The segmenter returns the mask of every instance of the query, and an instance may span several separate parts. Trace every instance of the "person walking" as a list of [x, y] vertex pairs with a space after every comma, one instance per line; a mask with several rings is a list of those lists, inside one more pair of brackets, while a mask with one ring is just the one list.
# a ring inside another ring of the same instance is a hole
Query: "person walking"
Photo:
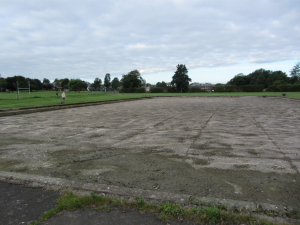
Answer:
[[66, 96], [65, 92], [63, 91], [62, 96], [61, 94], [63, 101], [59, 103], [61, 104], [64, 104]]

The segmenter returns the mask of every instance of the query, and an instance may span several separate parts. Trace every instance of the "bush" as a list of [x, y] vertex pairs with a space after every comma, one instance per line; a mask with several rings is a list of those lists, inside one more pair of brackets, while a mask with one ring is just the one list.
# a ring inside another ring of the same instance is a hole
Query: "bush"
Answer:
[[269, 86], [266, 90], [266, 91], [271, 92], [299, 92], [300, 90], [300, 85], [298, 84], [294, 85], [275, 85]]
[[176, 93], [177, 91], [175, 87], [167, 87], [167, 92], [170, 93]]
[[193, 87], [189, 89], [189, 92], [206, 92], [206, 90], [204, 89], [199, 88], [201, 87]]
[[135, 91], [135, 93], [146, 93], [146, 89], [144, 88], [136, 88]]
[[[167, 92], [172, 93], [179, 93], [180, 91], [181, 90], [177, 90], [176, 87], [167, 87]], [[189, 92], [189, 88], [185, 89], [183, 89], [183, 93]]]
[[120, 88], [119, 91], [119, 93], [144, 93], [147, 91], [143, 88]]
[[161, 87], [152, 87], [150, 90], [151, 93], [163, 93], [165, 89]]
[[236, 92], [237, 90], [237, 86], [233, 85], [226, 85], [222, 86], [214, 86], [213, 88], [214, 92]]
[[243, 85], [238, 88], [243, 92], [262, 92], [264, 88], [264, 86], [262, 85]]

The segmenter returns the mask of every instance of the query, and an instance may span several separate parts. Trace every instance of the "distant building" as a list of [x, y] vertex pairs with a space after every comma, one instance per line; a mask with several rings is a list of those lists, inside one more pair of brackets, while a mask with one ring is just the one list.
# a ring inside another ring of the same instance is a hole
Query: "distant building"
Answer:
[[214, 85], [210, 83], [201, 83], [196, 82], [192, 83], [189, 85], [191, 89], [192, 88], [199, 87], [199, 88], [207, 90], [210, 90]]

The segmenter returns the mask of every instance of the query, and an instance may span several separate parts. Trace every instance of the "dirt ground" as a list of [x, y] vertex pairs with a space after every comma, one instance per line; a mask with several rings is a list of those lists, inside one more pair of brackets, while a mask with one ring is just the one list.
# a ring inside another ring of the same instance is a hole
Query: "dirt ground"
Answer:
[[62, 178], [84, 182], [107, 184], [123, 187], [134, 188], [217, 198], [285, 205], [295, 207], [300, 207], [300, 137], [300, 103], [284, 99], [253, 97], [237, 97], [233, 98], [215, 97], [185, 97], [180, 98], [161, 98], [69, 109], [5, 117], [0, 117], [0, 170]]

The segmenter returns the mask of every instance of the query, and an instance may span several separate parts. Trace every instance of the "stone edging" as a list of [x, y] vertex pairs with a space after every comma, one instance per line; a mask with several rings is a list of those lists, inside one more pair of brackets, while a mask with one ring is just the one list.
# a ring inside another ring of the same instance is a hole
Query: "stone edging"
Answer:
[[259, 203], [226, 199], [199, 197], [182, 194], [178, 194], [148, 190], [121, 187], [110, 185], [90, 183], [85, 183], [76, 181], [72, 181], [60, 178], [56, 178], [37, 175], [25, 174], [13, 172], [8, 172], [0, 171], [0, 182], [5, 182], [15, 184], [20, 184], [29, 187], [41, 187], [46, 190], [59, 191], [61, 192], [66, 191], [71, 191], [74, 193], [81, 195], [89, 195], [92, 191], [99, 195], [108, 196], [113, 196], [128, 199], [137, 199], [141, 196], [148, 201], [154, 203], [171, 202], [187, 206], [195, 206], [193, 205], [201, 206], [218, 205], [227, 207], [241, 211], [254, 212], [263, 212], [261, 211], [276, 213], [280, 216], [284, 217], [288, 214], [293, 214], [294, 212], [300, 210], [288, 206], [276, 205], [265, 203]]

